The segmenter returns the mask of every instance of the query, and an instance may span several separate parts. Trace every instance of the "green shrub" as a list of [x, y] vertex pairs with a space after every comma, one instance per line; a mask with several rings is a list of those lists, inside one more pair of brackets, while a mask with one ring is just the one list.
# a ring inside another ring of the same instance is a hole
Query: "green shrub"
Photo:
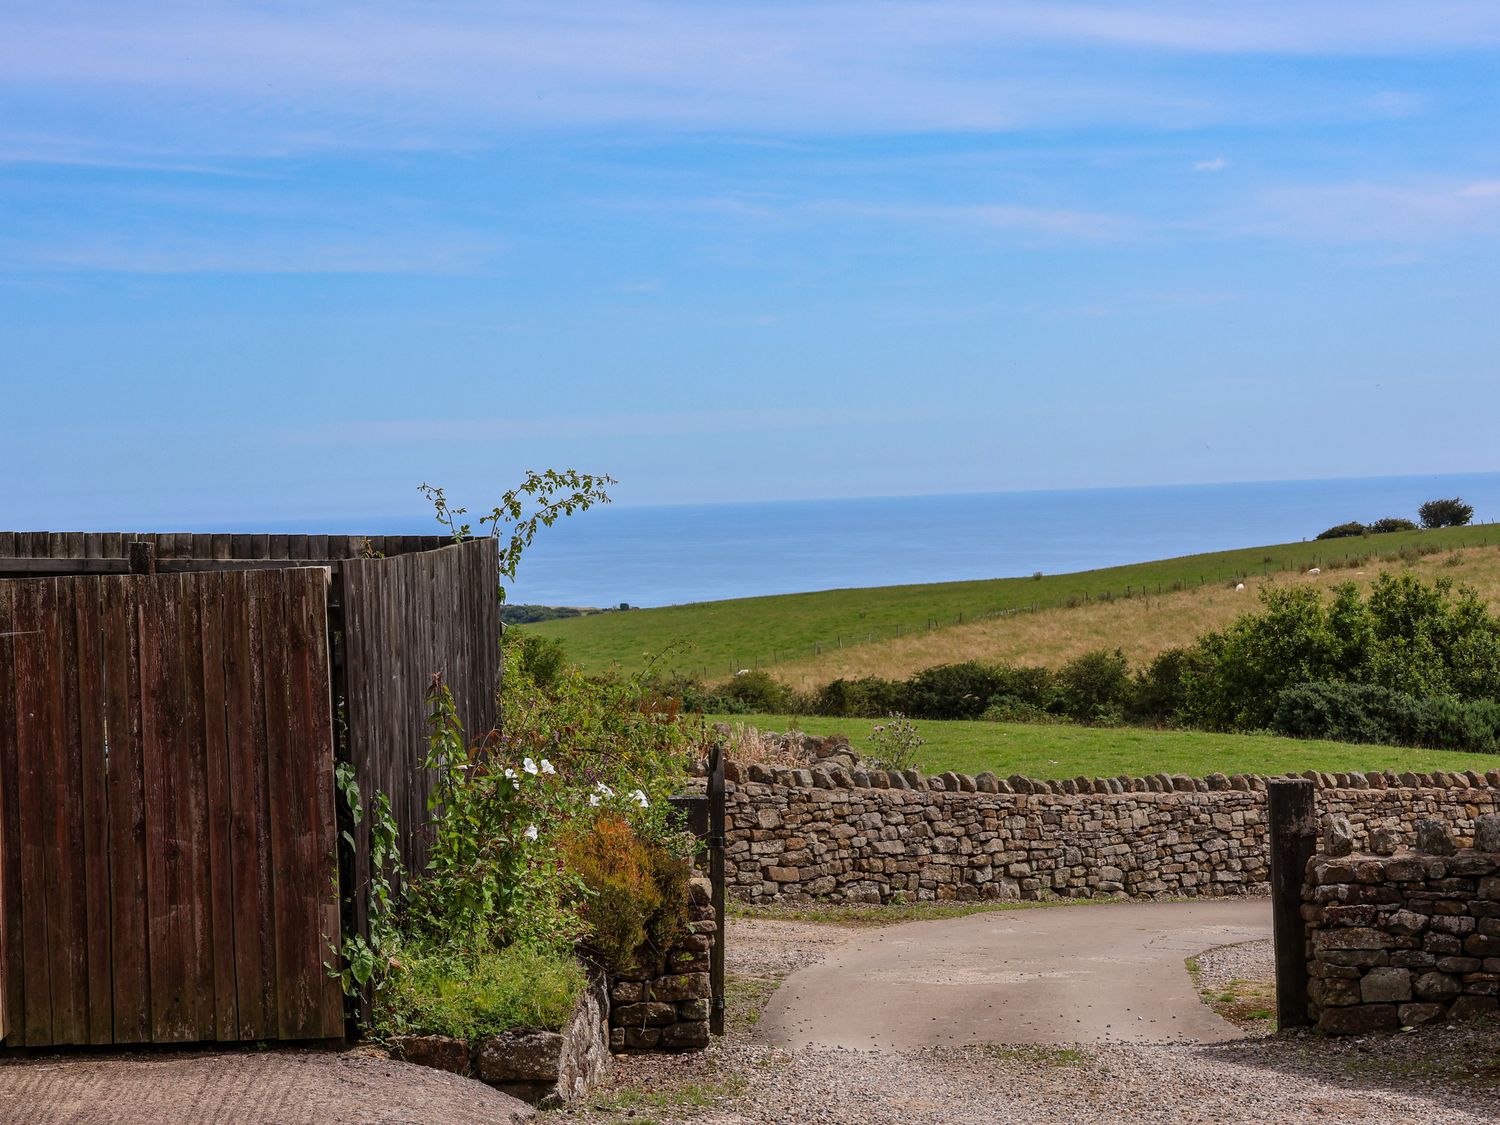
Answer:
[[559, 1029], [566, 1023], [587, 983], [585, 972], [571, 952], [516, 945], [504, 949], [473, 954], [417, 948], [405, 949], [389, 972], [374, 1001], [373, 1030], [382, 1037], [410, 1034], [438, 1034], [470, 1039], [518, 1028]]
[[1067, 662], [1056, 672], [1057, 694], [1056, 710], [1077, 722], [1117, 722], [1125, 711], [1131, 682], [1128, 661], [1120, 649], [1110, 652], [1102, 650], [1086, 653]]
[[554, 686], [568, 666], [566, 651], [561, 643], [552, 639], [515, 630], [507, 634], [507, 642], [519, 650], [519, 664], [521, 671], [539, 687], [548, 688]]
[[733, 677], [718, 689], [717, 694], [721, 699], [729, 701], [733, 708], [730, 713], [756, 713], [779, 714], [793, 710], [794, 697], [790, 687], [776, 679], [766, 670], [752, 670], [742, 672]]
[[1271, 728], [1277, 733], [1295, 737], [1473, 751], [1500, 751], [1500, 704], [1492, 700], [1465, 701], [1451, 696], [1416, 697], [1375, 684], [1346, 683], [1310, 683], [1287, 688], [1278, 695]]
[[638, 966], [659, 972], [665, 967], [666, 956], [688, 930], [688, 887], [691, 871], [689, 860], [637, 835], [623, 819], [602, 816], [587, 833], [575, 835], [565, 847], [565, 864], [578, 875], [588, 895], [579, 909], [589, 929], [585, 944], [612, 972], [627, 972]]
[[1137, 721], [1167, 725], [1178, 721], [1187, 699], [1186, 677], [1202, 657], [1198, 649], [1175, 647], [1160, 653], [1134, 674], [1125, 709], [1127, 716]]
[[855, 680], [835, 679], [817, 691], [809, 709], [816, 714], [838, 717], [867, 717], [876, 718], [907, 711], [909, 690], [905, 683], [872, 676]]
[[1357, 537], [1365, 534], [1367, 530], [1364, 524], [1357, 521], [1351, 521], [1346, 523], [1330, 527], [1316, 536], [1316, 540], [1327, 540], [1350, 537]]
[[1423, 527], [1431, 529], [1436, 528], [1463, 526], [1471, 522], [1474, 508], [1457, 497], [1446, 499], [1437, 499], [1426, 502], [1419, 509], [1419, 518]]
[[1418, 530], [1418, 525], [1411, 520], [1399, 517], [1387, 517], [1375, 521], [1368, 526], [1369, 532], [1373, 534], [1381, 534], [1397, 532]]
[[974, 661], [935, 666], [918, 672], [907, 681], [907, 701], [910, 714], [923, 719], [974, 719], [982, 714], [993, 697], [1004, 692], [1006, 685], [1003, 669]]
[[1010, 695], [999, 695], [992, 698], [980, 718], [985, 721], [1042, 724], [1058, 723], [1066, 721], [1061, 717], [1018, 697]]
[[1056, 675], [1048, 668], [1041, 666], [1000, 666], [995, 669], [1001, 685], [996, 695], [1006, 697], [1033, 708], [1044, 711], [1053, 708], [1057, 700], [1058, 684]]

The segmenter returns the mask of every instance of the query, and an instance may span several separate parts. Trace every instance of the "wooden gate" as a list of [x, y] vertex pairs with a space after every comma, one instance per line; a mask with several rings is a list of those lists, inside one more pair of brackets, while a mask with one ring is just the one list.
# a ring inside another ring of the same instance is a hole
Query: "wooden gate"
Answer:
[[8, 1003], [0, 1006], [0, 1031], [10, 1046], [325, 1038], [343, 1034], [343, 997], [323, 967], [339, 940], [326, 568], [284, 569], [0, 581], [0, 891], [0, 971]]

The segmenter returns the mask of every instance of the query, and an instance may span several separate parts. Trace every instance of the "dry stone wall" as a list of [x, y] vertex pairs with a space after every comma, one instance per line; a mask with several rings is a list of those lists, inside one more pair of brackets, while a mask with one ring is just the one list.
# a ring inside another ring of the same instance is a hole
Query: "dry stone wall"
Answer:
[[[1245, 776], [1120, 778], [1055, 781], [946, 774], [933, 778], [863, 769], [845, 747], [831, 749], [814, 768], [729, 765], [727, 797], [729, 836], [726, 863], [729, 892], [744, 900], [800, 902], [819, 900], [874, 903], [904, 900], [1082, 897], [1123, 893], [1132, 896], [1216, 896], [1265, 892], [1268, 873], [1265, 778]], [[1475, 817], [1500, 810], [1500, 769], [1486, 774], [1306, 773], [1319, 786], [1319, 812], [1345, 816], [1360, 847], [1379, 829], [1410, 841], [1420, 818], [1440, 820], [1461, 838], [1472, 837]]]
[[710, 958], [716, 926], [709, 882], [699, 876], [690, 883], [689, 931], [666, 956], [662, 972], [640, 971], [621, 974], [612, 982], [609, 1039], [611, 1049], [620, 1053], [699, 1050], [710, 1042]]
[[1460, 849], [1444, 824], [1432, 821], [1420, 827], [1417, 850], [1388, 855], [1320, 855], [1310, 863], [1304, 893], [1309, 983], [1309, 1013], [1321, 1030], [1335, 1034], [1355, 1034], [1498, 1013], [1500, 1005], [1500, 817], [1485, 816], [1477, 827], [1479, 849]]

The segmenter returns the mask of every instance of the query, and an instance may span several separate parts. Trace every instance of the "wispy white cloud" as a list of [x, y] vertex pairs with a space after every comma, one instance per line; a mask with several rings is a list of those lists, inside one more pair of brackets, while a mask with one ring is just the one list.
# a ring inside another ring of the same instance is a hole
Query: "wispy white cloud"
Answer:
[[1240, 220], [1229, 221], [1236, 233], [1293, 238], [1298, 240], [1357, 243], [1417, 243], [1459, 238], [1500, 236], [1500, 181], [1487, 180], [1419, 181], [1388, 183], [1365, 181], [1336, 184], [1279, 187], [1260, 193]]
[[[562, 4], [424, 4], [386, 0], [301, 7], [240, 2], [60, 2], [0, 11], [0, 88], [36, 99], [134, 99], [148, 101], [150, 114], [131, 117], [191, 136], [194, 150], [326, 146], [469, 144], [484, 130], [632, 123], [681, 129], [966, 130], [1101, 120], [1172, 125], [1256, 111], [1191, 82], [1180, 86], [1135, 65], [1114, 73], [1099, 61], [1101, 49], [1120, 55], [1399, 55], [1484, 50], [1500, 45], [1500, 4], [1462, 0], [1416, 5], [1389, 0], [1243, 4], [1150, 0], [1127, 4], [1020, 2], [755, 3], [724, 5], [616, 0]], [[234, 115], [239, 126], [214, 137], [207, 124]]]
[[1194, 164], [1194, 170], [1198, 172], [1208, 172], [1212, 173], [1221, 171], [1229, 166], [1229, 161], [1222, 156], [1217, 156], [1210, 159], [1200, 161]]

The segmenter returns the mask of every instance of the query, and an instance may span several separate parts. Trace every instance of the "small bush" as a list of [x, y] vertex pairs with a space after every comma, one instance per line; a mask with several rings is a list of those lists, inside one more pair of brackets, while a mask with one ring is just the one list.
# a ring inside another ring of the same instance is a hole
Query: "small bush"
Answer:
[[983, 721], [1045, 724], [1064, 722], [1063, 718], [1029, 702], [1012, 695], [998, 695], [993, 697], [980, 717]]
[[991, 698], [1005, 690], [1005, 677], [1002, 669], [975, 661], [941, 665], [919, 671], [907, 681], [907, 701], [910, 714], [927, 719], [972, 719], [981, 716]]
[[1166, 725], [1175, 723], [1187, 701], [1186, 676], [1201, 660], [1198, 650], [1178, 647], [1163, 651], [1135, 673], [1126, 706], [1126, 714], [1135, 720]]
[[556, 640], [532, 634], [518, 632], [516, 643], [519, 649], [519, 670], [540, 688], [549, 689], [555, 686], [568, 664], [566, 652], [562, 644]]
[[794, 696], [790, 687], [776, 679], [766, 670], [752, 670], [737, 674], [719, 688], [717, 694], [719, 698], [730, 702], [729, 712], [738, 714], [759, 713], [774, 714], [785, 713], [794, 709]]
[[1471, 522], [1474, 508], [1457, 497], [1446, 499], [1437, 499], [1426, 502], [1419, 509], [1419, 518], [1423, 527], [1431, 529], [1446, 527], [1464, 526]]
[[1357, 521], [1351, 521], [1346, 523], [1331, 527], [1315, 536], [1319, 540], [1327, 540], [1350, 537], [1357, 537], [1365, 534], [1367, 529], [1364, 524]]
[[905, 711], [907, 706], [907, 685], [901, 682], [870, 676], [855, 680], [837, 679], [825, 685], [816, 692], [811, 709], [817, 714], [836, 717], [879, 717]]
[[668, 851], [665, 847], [640, 839], [625, 821], [612, 817], [601, 818], [588, 833], [574, 837], [565, 848], [565, 862], [579, 876], [589, 894], [580, 911], [590, 930], [586, 946], [613, 972], [628, 972], [638, 965], [658, 972], [664, 967], [666, 955], [688, 929], [687, 891], [690, 874], [689, 861]]
[[1418, 529], [1418, 525], [1411, 520], [1399, 517], [1387, 517], [1375, 521], [1368, 526], [1369, 532], [1373, 534], [1383, 534], [1404, 531], [1413, 531]]
[[474, 955], [445, 951], [404, 950], [375, 996], [373, 1027], [378, 1035], [435, 1034], [470, 1039], [516, 1028], [559, 1029], [566, 1023], [586, 985], [585, 971], [571, 953], [519, 945]]
[[1078, 722], [1117, 722], [1126, 705], [1130, 686], [1129, 663], [1120, 649], [1111, 652], [1102, 650], [1086, 653], [1066, 663], [1056, 672], [1057, 692], [1057, 710]]

